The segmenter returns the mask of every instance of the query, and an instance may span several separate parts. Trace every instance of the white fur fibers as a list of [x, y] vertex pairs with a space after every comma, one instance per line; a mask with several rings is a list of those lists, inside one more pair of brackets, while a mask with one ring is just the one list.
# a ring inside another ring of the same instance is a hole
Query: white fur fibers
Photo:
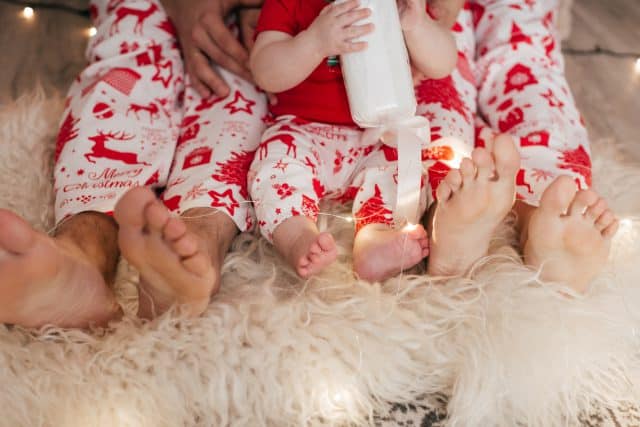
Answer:
[[[0, 326], [0, 426], [276, 426], [368, 424], [375, 409], [385, 408], [384, 401], [408, 401], [420, 393], [449, 395], [449, 425], [456, 426], [572, 425], [583, 410], [638, 400], [639, 361], [638, 353], [640, 249], [635, 233], [640, 229], [640, 199], [640, 169], [619, 164], [612, 149], [596, 154], [596, 181], [619, 214], [629, 220], [615, 242], [611, 263], [586, 296], [568, 298], [558, 291], [562, 285], [542, 284], [507, 245], [515, 238], [507, 223], [492, 246], [492, 255], [479, 262], [471, 278], [451, 280], [406, 275], [376, 286], [354, 280], [348, 255], [353, 225], [336, 218], [323, 218], [323, 224], [335, 233], [342, 249], [338, 264], [323, 275], [302, 284], [264, 242], [249, 234], [240, 236], [226, 260], [222, 288], [203, 317], [189, 320], [167, 315], [149, 323], [135, 319], [135, 276], [124, 264], [117, 284], [128, 316], [106, 330], [89, 332], [48, 328], [35, 332]], [[60, 111], [59, 100], [49, 101], [40, 94], [19, 101], [0, 112], [0, 206], [15, 210], [42, 229], [51, 227], [51, 154]]]

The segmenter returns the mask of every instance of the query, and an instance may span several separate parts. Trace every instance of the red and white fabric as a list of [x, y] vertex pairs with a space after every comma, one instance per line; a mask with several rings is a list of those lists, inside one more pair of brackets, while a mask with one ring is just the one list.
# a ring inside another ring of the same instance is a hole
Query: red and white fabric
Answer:
[[147, 186], [164, 190], [162, 198], [169, 209], [179, 214], [196, 207], [213, 207], [229, 215], [241, 230], [249, 229], [253, 222], [253, 211], [248, 201], [246, 174], [265, 126], [262, 120], [268, 111], [264, 97], [254, 85], [220, 69], [231, 89], [229, 97], [203, 99], [189, 86], [174, 29], [158, 0], [106, 0], [91, 2], [91, 11], [98, 32], [90, 41], [87, 51], [89, 64], [76, 80], [69, 91], [56, 149], [55, 186], [57, 220], [85, 211], [112, 212], [117, 200], [129, 189], [135, 186]]

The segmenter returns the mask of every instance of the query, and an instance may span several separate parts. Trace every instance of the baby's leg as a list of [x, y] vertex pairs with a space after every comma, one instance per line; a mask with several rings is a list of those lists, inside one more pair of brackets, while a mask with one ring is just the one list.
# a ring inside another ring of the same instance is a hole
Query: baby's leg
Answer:
[[319, 199], [323, 194], [318, 190], [321, 186], [317, 177], [317, 168], [321, 166], [318, 151], [311, 148], [313, 143], [303, 126], [294, 125], [293, 120], [281, 119], [265, 133], [255, 158], [251, 166], [248, 180], [250, 195], [254, 202], [258, 224], [263, 235], [272, 242], [277, 250], [302, 278], [306, 278], [318, 273], [337, 258], [337, 249], [333, 237], [327, 233], [320, 233], [316, 226]]

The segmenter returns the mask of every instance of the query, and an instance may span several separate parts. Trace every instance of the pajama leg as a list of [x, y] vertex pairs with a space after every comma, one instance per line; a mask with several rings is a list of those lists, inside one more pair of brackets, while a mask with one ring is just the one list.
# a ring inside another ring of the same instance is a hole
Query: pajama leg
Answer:
[[264, 134], [257, 153], [250, 169], [249, 178], [249, 191], [254, 204], [258, 225], [264, 237], [272, 242], [274, 230], [285, 220], [294, 216], [303, 215], [316, 222], [319, 209], [318, 205], [321, 196], [314, 191], [314, 183], [318, 182], [316, 164], [305, 164], [304, 158], [316, 160], [312, 148], [312, 137], [297, 126], [292, 126], [288, 120], [283, 120], [270, 127]]
[[211, 97], [204, 100], [188, 85], [184, 101], [184, 115], [174, 161], [167, 188], [163, 197], [166, 205], [178, 213], [183, 213], [190, 208], [203, 207], [214, 207], [228, 215], [242, 232], [252, 228], [254, 213], [248, 196], [247, 181], [247, 174], [265, 126], [262, 119], [267, 113], [266, 98], [252, 84], [222, 69], [218, 69], [230, 87], [230, 94], [224, 98]]
[[423, 150], [424, 167], [427, 172], [430, 190], [430, 202], [435, 199], [435, 192], [439, 184], [451, 168], [457, 168], [462, 158], [470, 156], [474, 145], [474, 126], [473, 119], [476, 109], [477, 92], [472, 59], [475, 54], [475, 39], [473, 33], [473, 17], [468, 3], [459, 15], [453, 31], [458, 49], [458, 62], [456, 68], [449, 77], [437, 80], [423, 80], [416, 85], [416, 96], [418, 103], [418, 114], [429, 119], [431, 130], [431, 144]]
[[281, 118], [264, 133], [260, 146], [251, 167], [249, 178], [250, 195], [254, 203], [259, 226], [263, 235], [271, 241], [275, 228], [285, 220], [294, 216], [303, 215], [316, 222], [319, 211], [319, 201], [325, 197], [333, 198], [344, 194], [345, 187], [361, 159], [363, 151], [359, 147], [361, 132], [355, 128], [316, 123], [304, 122], [292, 116], [286, 116]]
[[158, 0], [125, 0], [116, 4], [105, 1], [92, 1], [91, 10], [98, 33], [90, 40], [87, 52], [89, 65], [76, 80], [70, 89], [56, 147], [55, 186], [55, 201], [56, 220], [85, 211], [112, 212], [117, 200], [130, 188], [144, 185], [163, 186], [166, 181], [172, 161], [181, 113], [177, 105], [178, 94], [183, 90], [183, 67], [174, 32]]
[[554, 14], [558, 5], [555, 0], [517, 1], [503, 1], [473, 0], [472, 7], [475, 15], [477, 48], [478, 54], [476, 65], [480, 79], [479, 100], [479, 111], [486, 123], [496, 131], [513, 135], [519, 143], [522, 167], [517, 176], [518, 197], [532, 205], [537, 205], [543, 191], [558, 175], [570, 175], [582, 189], [591, 185], [591, 162], [588, 136], [565, 79], [562, 59], [554, 28]]

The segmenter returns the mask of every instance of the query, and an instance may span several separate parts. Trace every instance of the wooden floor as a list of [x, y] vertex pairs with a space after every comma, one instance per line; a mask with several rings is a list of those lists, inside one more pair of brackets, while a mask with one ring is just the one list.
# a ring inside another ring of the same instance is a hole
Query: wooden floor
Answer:
[[[19, 17], [21, 8], [0, 2], [0, 45], [3, 51], [0, 57], [0, 104], [16, 97], [33, 87], [39, 81], [46, 87], [64, 92], [84, 64], [84, 49], [88, 37], [86, 32], [90, 24], [85, 18], [58, 11], [37, 10], [33, 21], [27, 21]], [[640, 161], [640, 73], [634, 71], [634, 58], [618, 58], [600, 55], [590, 56], [569, 55], [566, 59], [567, 77], [594, 139], [609, 138], [622, 142], [635, 159]], [[576, 49], [590, 49], [596, 45], [617, 51], [640, 52], [640, 0], [574, 0], [573, 13], [573, 31], [565, 46]]]

